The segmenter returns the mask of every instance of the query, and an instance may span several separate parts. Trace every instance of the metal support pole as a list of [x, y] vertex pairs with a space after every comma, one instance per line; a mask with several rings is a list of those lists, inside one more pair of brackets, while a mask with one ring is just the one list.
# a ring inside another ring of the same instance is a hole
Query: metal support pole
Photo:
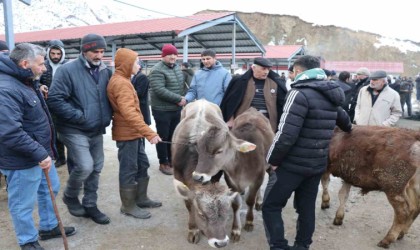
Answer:
[[13, 24], [12, 5], [12, 1], [10, 0], [3, 0], [4, 17], [5, 29], [5, 34], [6, 42], [10, 50], [11, 50], [15, 47], [14, 44], [14, 37]]
[[231, 72], [233, 75], [237, 67], [236, 62], [236, 17], [235, 20], [233, 24], [232, 39], [232, 61], [231, 68]]
[[183, 45], [183, 62], [188, 62], [188, 40], [189, 38], [187, 34], [184, 38]]

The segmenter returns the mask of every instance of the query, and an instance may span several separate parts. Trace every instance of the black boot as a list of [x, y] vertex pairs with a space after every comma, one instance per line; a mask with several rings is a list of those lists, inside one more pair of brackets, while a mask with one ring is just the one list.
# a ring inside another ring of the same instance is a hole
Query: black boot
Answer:
[[95, 222], [99, 224], [109, 224], [110, 222], [110, 218], [106, 215], [101, 212], [96, 206], [93, 207], [84, 207], [88, 216], [89, 217]]
[[88, 217], [87, 213], [86, 213], [85, 209], [81, 204], [78, 198], [79, 197], [71, 198], [73, 197], [69, 197], [64, 194], [63, 197], [63, 202], [66, 204], [70, 214], [77, 217]]
[[309, 245], [302, 245], [295, 242], [293, 246], [289, 248], [291, 249], [289, 250], [309, 250]]
[[34, 241], [34, 242], [27, 243], [23, 245], [20, 246], [21, 250], [46, 250], [42, 247], [41, 247], [38, 241]]
[[162, 206], [162, 203], [159, 201], [154, 201], [148, 198], [147, 193], [148, 186], [150, 177], [146, 177], [136, 180], [138, 181], [136, 203], [138, 207], [143, 208], [154, 208]]
[[130, 216], [141, 219], [147, 219], [151, 217], [151, 213], [137, 206], [136, 203], [137, 184], [132, 184], [134, 185], [121, 185], [120, 188], [120, 196], [122, 204], [120, 211], [124, 214]]
[[[59, 226], [58, 224], [56, 227], [48, 231], [44, 231], [40, 230], [39, 233], [39, 239], [42, 240], [48, 240], [54, 238], [61, 238], [62, 236]], [[75, 228], [73, 227], [64, 227], [65, 235], [67, 236], [71, 236], [75, 234], [76, 232]]]

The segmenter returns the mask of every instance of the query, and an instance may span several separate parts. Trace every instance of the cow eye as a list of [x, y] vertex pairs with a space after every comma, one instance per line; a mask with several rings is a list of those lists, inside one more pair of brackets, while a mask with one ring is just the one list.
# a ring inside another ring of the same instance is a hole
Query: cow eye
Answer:
[[223, 150], [219, 150], [214, 153], [216, 154], [220, 154], [224, 151]]

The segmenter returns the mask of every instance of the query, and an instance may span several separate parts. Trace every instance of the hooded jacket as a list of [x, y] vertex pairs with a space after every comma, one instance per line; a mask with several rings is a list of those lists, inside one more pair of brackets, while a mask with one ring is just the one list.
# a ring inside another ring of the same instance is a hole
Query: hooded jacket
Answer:
[[27, 169], [39, 165], [40, 162], [50, 156], [53, 158], [56, 154], [54, 146], [54, 127], [47, 107], [43, 97], [39, 90], [37, 82], [32, 80], [33, 74], [30, 69], [22, 69], [17, 65], [6, 55], [0, 55], [0, 161], [0, 168], [12, 170]]
[[[47, 86], [50, 88], [54, 74], [58, 68], [59, 67], [65, 63], [69, 61], [65, 59], [65, 53], [64, 46], [62, 42], [58, 40], [54, 40], [50, 42], [53, 42], [47, 49], [45, 64], [47, 71], [43, 73], [40, 79], [40, 83]], [[62, 56], [59, 62], [56, 64], [52, 62], [49, 55], [52, 48], [55, 49], [60, 49], [62, 53]]]
[[327, 166], [330, 139], [332, 138], [334, 129], [336, 124], [344, 131], [351, 131], [351, 126], [350, 119], [345, 111], [340, 106], [344, 101], [344, 94], [338, 83], [314, 79], [306, 79], [295, 82], [286, 97], [283, 113], [280, 119], [279, 129], [275, 136], [267, 157], [267, 161], [271, 164], [295, 173], [306, 175], [320, 174], [324, 172]]
[[115, 72], [111, 78], [107, 88], [107, 92], [109, 100], [113, 109], [113, 115], [112, 138], [117, 141], [127, 141], [146, 137], [149, 141], [157, 135], [145, 122], [141, 113], [137, 93], [130, 80], [135, 62], [138, 54], [132, 50], [121, 48], [116, 52], [115, 61]]

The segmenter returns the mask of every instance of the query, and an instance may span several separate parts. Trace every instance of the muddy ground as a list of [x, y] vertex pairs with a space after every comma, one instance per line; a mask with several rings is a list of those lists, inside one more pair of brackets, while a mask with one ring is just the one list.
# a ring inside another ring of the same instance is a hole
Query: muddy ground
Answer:
[[[107, 225], [98, 225], [89, 219], [72, 217], [61, 200], [62, 194], [61, 189], [57, 202], [61, 217], [65, 225], [76, 226], [77, 234], [68, 238], [69, 249], [137, 249], [160, 250], [184, 250], [211, 249], [204, 236], [197, 246], [187, 242], [187, 211], [182, 200], [175, 193], [172, 181], [173, 177], [161, 174], [158, 170], [158, 163], [154, 147], [147, 143], [147, 149], [151, 163], [149, 173], [151, 177], [149, 197], [160, 199], [163, 203], [162, 208], [150, 209], [152, 217], [146, 220], [140, 220], [125, 216], [119, 213], [120, 203], [118, 185], [118, 169], [117, 150], [108, 130], [105, 140], [105, 152], [106, 160], [100, 183], [98, 204], [100, 209], [111, 217], [111, 223]], [[320, 210], [320, 194], [318, 198], [316, 228], [311, 249], [316, 250], [363, 250], [382, 249], [375, 246], [386, 234], [392, 223], [393, 211], [383, 193], [373, 192], [361, 197], [357, 188], [352, 189], [346, 208], [347, 212], [342, 226], [333, 226], [332, 222], [338, 205], [337, 194], [341, 180], [333, 177], [331, 184], [331, 208], [327, 210]], [[255, 211], [255, 225], [253, 233], [242, 231], [242, 236], [239, 242], [230, 244], [224, 249], [239, 250], [259, 250], [268, 249], [264, 232], [261, 212]], [[17, 244], [7, 206], [6, 192], [3, 187], [0, 191], [0, 249], [9, 250], [20, 249]], [[413, 224], [408, 234], [401, 240], [391, 245], [390, 249], [407, 250], [420, 249], [420, 219], [418, 218]], [[287, 239], [294, 241], [296, 215], [290, 200], [283, 214]], [[45, 249], [64, 249], [61, 238], [40, 242]], [[402, 119], [398, 124], [402, 127], [420, 129], [420, 123]], [[68, 175], [66, 166], [58, 168], [63, 190]], [[242, 225], [245, 218], [245, 207], [241, 211]], [[38, 217], [35, 211], [34, 216]]]

